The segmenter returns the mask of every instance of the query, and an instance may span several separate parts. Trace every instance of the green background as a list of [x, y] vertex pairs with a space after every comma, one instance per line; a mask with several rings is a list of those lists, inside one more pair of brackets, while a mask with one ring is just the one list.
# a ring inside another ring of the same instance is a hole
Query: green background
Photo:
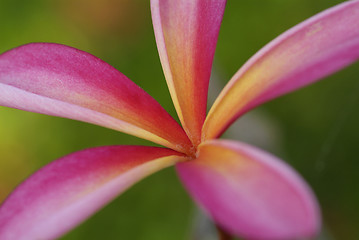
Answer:
[[[358, 137], [359, 110], [359, 62], [329, 77], [325, 80], [275, 100], [254, 110], [254, 118], [260, 118], [259, 123], [265, 122], [264, 133], [266, 140], [262, 143], [263, 137], [251, 139], [251, 130], [243, 127], [243, 137], [240, 125], [230, 128], [228, 135], [235, 139], [242, 139], [249, 135], [249, 142], [261, 146], [288, 162], [308, 181], [318, 198], [322, 209], [324, 229], [321, 239], [359, 239], [359, 176]], [[108, 62], [126, 75], [159, 101], [166, 110], [175, 115], [160, 64], [151, 23], [149, 1], [139, 0], [66, 0], [38, 1], [0, 0], [0, 52], [31, 42], [54, 42], [69, 45], [89, 52]], [[143, 239], [150, 240], [173, 239], [197, 239], [194, 235], [199, 231], [198, 211], [178, 180], [174, 169], [170, 168], [154, 175], [136, 185], [81, 225], [61, 239]], [[0, 107], [0, 202], [4, 199], [15, 186], [37, 169], [55, 159], [75, 151], [95, 146], [121, 144], [133, 144], [150, 145], [147, 141], [90, 124]], [[282, 32], [311, 16], [342, 1], [334, 0], [244, 0], [228, 0], [220, 34], [214, 64], [214, 92], [218, 92], [245, 61], [263, 46]], [[210, 239], [202, 235], [198, 239]]]

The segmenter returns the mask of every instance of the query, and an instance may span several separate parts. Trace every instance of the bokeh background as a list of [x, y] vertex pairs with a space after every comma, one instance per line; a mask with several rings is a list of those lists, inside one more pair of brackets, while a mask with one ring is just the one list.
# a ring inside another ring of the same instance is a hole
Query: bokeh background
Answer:
[[[230, 128], [227, 134], [228, 138], [243, 140], [266, 149], [291, 164], [311, 185], [319, 200], [322, 209], [324, 228], [321, 239], [359, 239], [359, 127], [359, 62], [315, 84], [275, 100], [256, 109]], [[69, 45], [94, 54], [117, 68], [158, 100], [166, 110], [175, 115], [160, 64], [153, 33], [148, 0], [0, 0], [0, 53], [20, 45], [31, 42], [54, 42]], [[178, 180], [174, 169], [170, 168], [145, 179], [67, 235], [61, 239], [136, 239], [156, 240], [211, 239], [210, 233], [215, 233], [206, 219], [192, 202]], [[150, 145], [147, 141], [90, 124], [0, 107], [0, 203], [13, 188], [33, 172], [51, 161], [69, 153], [94, 146], [121, 144], [135, 144]], [[284, 31], [307, 18], [342, 1], [338, 0], [228, 0], [215, 57], [210, 102], [230, 78], [247, 59], [268, 42]]]

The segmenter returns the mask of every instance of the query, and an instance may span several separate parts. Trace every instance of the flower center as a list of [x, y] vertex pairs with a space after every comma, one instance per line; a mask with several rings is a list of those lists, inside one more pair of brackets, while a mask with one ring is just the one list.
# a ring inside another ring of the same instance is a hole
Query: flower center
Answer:
[[197, 152], [198, 152], [196, 147], [194, 146], [192, 146], [187, 153], [188, 158], [191, 160], [193, 160], [197, 158]]

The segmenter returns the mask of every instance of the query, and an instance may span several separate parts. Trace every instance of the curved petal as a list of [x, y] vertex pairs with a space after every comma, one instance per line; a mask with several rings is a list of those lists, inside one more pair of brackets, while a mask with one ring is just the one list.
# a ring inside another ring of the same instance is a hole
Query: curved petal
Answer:
[[345, 2], [321, 13], [296, 26], [283, 34], [267, 45], [249, 60], [233, 77], [218, 97], [209, 113], [204, 125], [202, 139], [210, 139], [218, 137], [236, 118], [256, 106], [262, 103], [316, 81], [356, 61], [359, 57], [359, 0]]
[[176, 164], [178, 173], [182, 181], [195, 200], [208, 211], [215, 221], [226, 230], [235, 235], [250, 239], [299, 239], [305, 237], [311, 237], [318, 233], [320, 226], [320, 218], [318, 205], [309, 187], [295, 171], [278, 159], [253, 147], [238, 142], [219, 140], [213, 140], [199, 145], [199, 155], [197, 159]]
[[108, 146], [89, 149], [74, 153], [51, 163], [38, 171], [18, 187], [6, 200], [0, 208], [0, 239], [12, 240], [39, 239], [54, 239], [67, 232], [132, 185], [147, 176], [159, 170], [172, 165], [181, 159], [178, 153], [172, 150], [162, 148], [138, 146]]
[[190, 142], [185, 133], [178, 123], [149, 95], [125, 76], [108, 64], [97, 58], [85, 52], [59, 44], [41, 43], [35, 43], [22, 46], [11, 50], [0, 55], [0, 105], [30, 111], [80, 120], [100, 125], [140, 137], [180, 151], [189, 146]]
[[202, 126], [206, 115], [208, 84], [219, 30], [225, 6], [226, 0], [151, 0], [151, 6], [153, 23], [157, 45], [162, 65], [169, 89], [177, 112], [181, 122], [185, 130], [194, 144], [199, 145]]

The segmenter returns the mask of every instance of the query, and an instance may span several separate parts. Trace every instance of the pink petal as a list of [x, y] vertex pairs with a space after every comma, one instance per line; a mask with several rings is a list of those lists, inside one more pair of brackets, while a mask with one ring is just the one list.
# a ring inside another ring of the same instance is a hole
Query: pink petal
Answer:
[[139, 180], [182, 159], [176, 151], [162, 148], [138, 146], [108, 146], [89, 149], [74, 153], [51, 163], [38, 171], [18, 187], [8, 198], [0, 208], [0, 239], [5, 240], [50, 239], [57, 238], [77, 225]]
[[296, 26], [278, 37], [266, 46], [250, 59], [233, 77], [218, 97], [207, 117], [202, 134], [202, 139], [210, 139], [218, 137], [231, 123], [241, 115], [256, 106], [274, 98], [314, 82], [354, 62], [359, 58], [359, 0], [345, 2], [321, 13]]
[[22, 46], [4, 53], [0, 57], [0, 105], [30, 111], [80, 120], [100, 125], [140, 137], [180, 151], [189, 146], [190, 142], [180, 126], [155, 100], [120, 72], [101, 60], [87, 53], [64, 45], [44, 43], [36, 43]]
[[223, 14], [226, 0], [151, 0], [152, 17], [156, 39], [162, 65], [169, 89], [178, 115], [185, 130], [195, 145], [199, 144], [202, 126], [206, 115], [208, 85], [219, 29]]
[[320, 229], [320, 217], [319, 210], [316, 200], [309, 187], [295, 171], [278, 159], [260, 150], [245, 144], [233, 141], [213, 140], [199, 145], [199, 155], [197, 159], [176, 164], [178, 173], [186, 188], [194, 198], [212, 217], [219, 225], [232, 234], [249, 239], [297, 239], [315, 236]]

